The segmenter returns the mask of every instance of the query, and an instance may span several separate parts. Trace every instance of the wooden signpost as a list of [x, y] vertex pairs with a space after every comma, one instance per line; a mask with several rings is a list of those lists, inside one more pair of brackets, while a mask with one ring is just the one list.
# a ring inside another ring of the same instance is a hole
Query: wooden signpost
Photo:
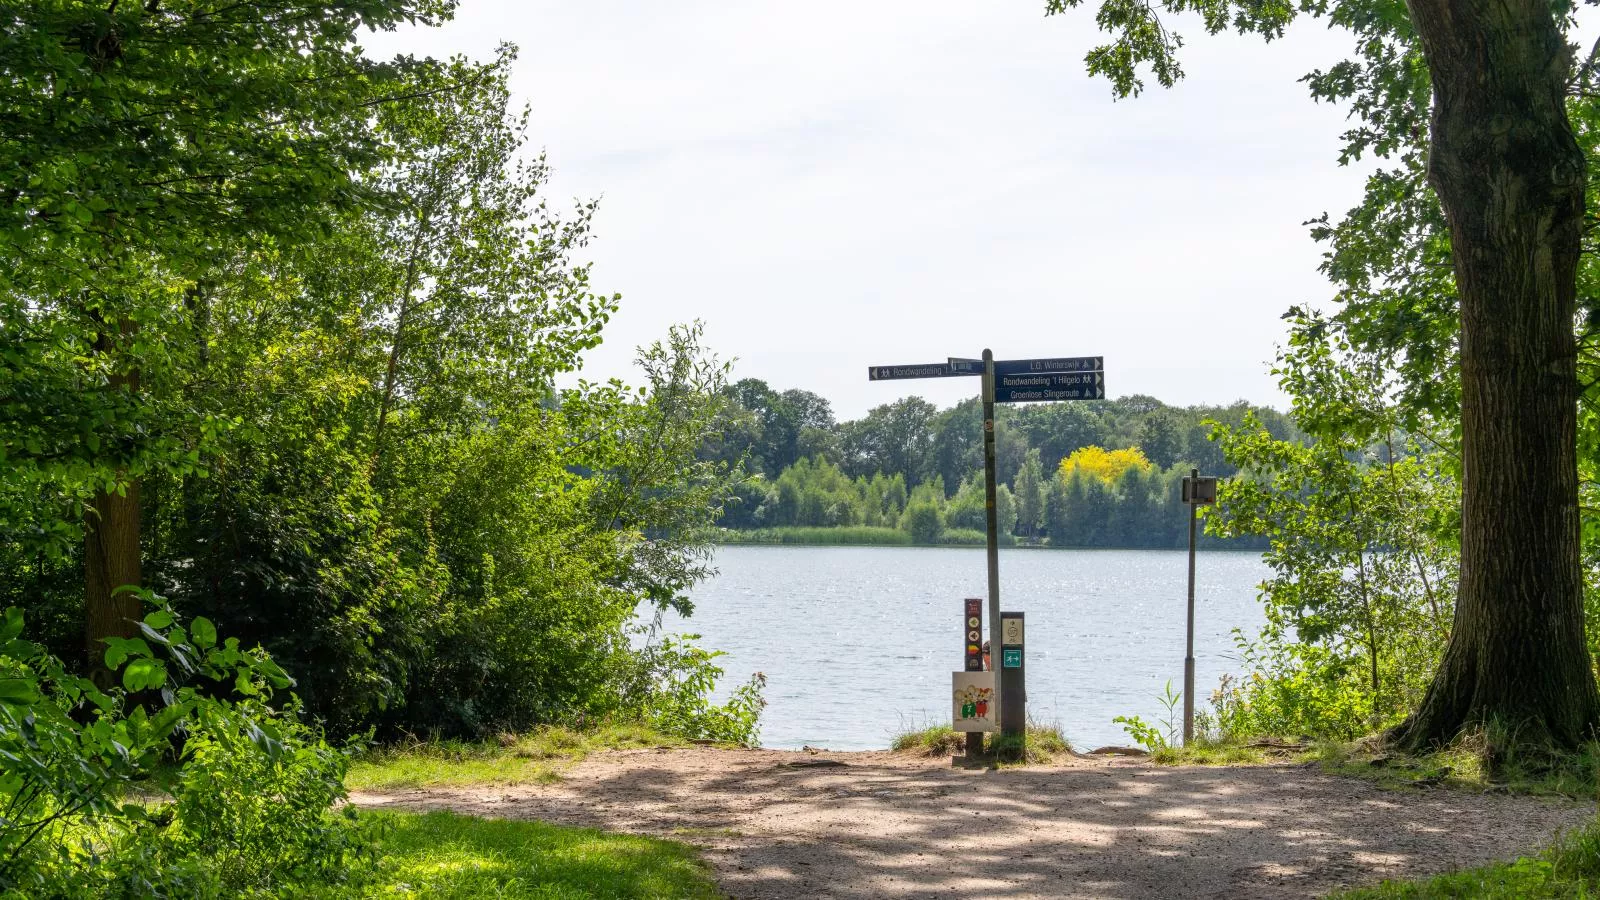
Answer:
[[[1026, 721], [1022, 613], [1000, 611], [996, 493], [995, 404], [1101, 399], [1105, 396], [1103, 356], [995, 361], [992, 351], [985, 348], [981, 359], [950, 357], [943, 363], [869, 367], [869, 381], [981, 375], [986, 516], [986, 541], [991, 659], [1000, 666], [994, 685], [994, 702], [999, 711], [1001, 734], [1020, 756], [1024, 751]], [[982, 753], [982, 732], [967, 731], [967, 755], [972, 758]], [[1015, 644], [1007, 644], [1001, 632], [1003, 618], [1014, 627]], [[959, 690], [969, 689], [963, 681]]]
[[1191, 745], [1193, 737], [1195, 661], [1194, 656], [1195, 590], [1197, 525], [1197, 510], [1199, 506], [1215, 504], [1217, 499], [1217, 477], [1201, 477], [1197, 469], [1192, 469], [1190, 475], [1184, 477], [1182, 483], [1182, 502], [1189, 507], [1189, 536], [1186, 649], [1183, 697], [1184, 705], [1184, 746]]

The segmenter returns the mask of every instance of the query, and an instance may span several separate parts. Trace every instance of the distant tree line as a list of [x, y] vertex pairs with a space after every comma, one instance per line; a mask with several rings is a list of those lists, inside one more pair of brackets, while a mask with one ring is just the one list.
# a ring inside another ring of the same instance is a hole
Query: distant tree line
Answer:
[[[981, 405], [976, 396], [943, 411], [917, 396], [876, 407], [861, 419], [837, 422], [827, 400], [803, 389], [777, 391], [760, 379], [747, 378], [730, 385], [718, 435], [702, 446], [701, 457], [741, 468], [745, 475], [719, 523], [734, 530], [863, 526], [902, 529], [921, 544], [984, 530]], [[1209, 437], [1215, 424], [1240, 426], [1251, 416], [1278, 440], [1298, 440], [1299, 432], [1289, 418], [1274, 410], [1240, 402], [1227, 406], [1171, 407], [1149, 396], [1135, 395], [1115, 400], [999, 407], [996, 418], [997, 512], [1003, 539], [1072, 547], [1175, 547], [1186, 541], [1186, 516], [1180, 500], [1180, 478], [1192, 468], [1226, 477], [1236, 471]], [[1252, 538], [1236, 538], [1229, 546], [1254, 546]]]

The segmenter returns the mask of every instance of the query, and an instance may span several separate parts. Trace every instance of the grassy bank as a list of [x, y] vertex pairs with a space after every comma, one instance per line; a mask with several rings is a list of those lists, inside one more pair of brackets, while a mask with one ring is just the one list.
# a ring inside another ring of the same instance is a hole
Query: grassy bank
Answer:
[[445, 812], [420, 814], [374, 811], [366, 813], [382, 823], [385, 831], [377, 879], [360, 893], [365, 896], [414, 896], [452, 900], [515, 898], [578, 900], [582, 898], [717, 898], [722, 896], [692, 847], [675, 842], [552, 825], [536, 821], [482, 819]]
[[[837, 527], [784, 527], [749, 530], [721, 529], [714, 538], [717, 543], [728, 544], [833, 546], [984, 546], [985, 536], [982, 531], [967, 529], [946, 529], [934, 543], [919, 543], [914, 541], [909, 533], [896, 528], [861, 526], [841, 526]], [[1001, 539], [1001, 545], [1010, 546], [1016, 542], [1008, 536]]]
[[559, 780], [561, 770], [584, 758], [588, 753], [603, 750], [682, 746], [683, 741], [637, 725], [606, 725], [584, 733], [554, 726], [519, 736], [505, 736], [499, 740], [476, 742], [445, 740], [420, 741], [372, 748], [353, 761], [345, 780], [349, 790], [378, 790], [482, 784], [547, 783]]
[[[947, 756], [964, 754], [966, 733], [956, 732], [948, 725], [932, 725], [921, 729], [904, 732], [892, 739], [891, 750], [898, 752], [907, 752], [930, 756]], [[1057, 726], [1029, 723], [1025, 743], [1026, 763], [1035, 764], [1049, 763], [1071, 751], [1070, 745]], [[992, 753], [998, 750], [1005, 756], [1005, 749], [998, 734], [986, 734], [985, 753]]]

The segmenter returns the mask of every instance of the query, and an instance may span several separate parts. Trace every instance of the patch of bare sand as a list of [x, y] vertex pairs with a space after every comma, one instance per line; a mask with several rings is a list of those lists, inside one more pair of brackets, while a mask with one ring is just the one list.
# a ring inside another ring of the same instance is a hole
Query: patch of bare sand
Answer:
[[1359, 780], [1329, 776], [1304, 766], [1162, 767], [1131, 760], [1078, 759], [1056, 766], [997, 770], [956, 768], [949, 761], [892, 754], [694, 749], [609, 752], [592, 756], [570, 771], [562, 783], [356, 794], [359, 805], [452, 810], [485, 816], [534, 819], [674, 838], [699, 845], [725, 891], [735, 898], [965, 896], [999, 898], [1264, 898], [1319, 896], [1333, 889], [1464, 868], [1525, 853], [1594, 818], [1595, 804], [1443, 790], [1385, 791]]

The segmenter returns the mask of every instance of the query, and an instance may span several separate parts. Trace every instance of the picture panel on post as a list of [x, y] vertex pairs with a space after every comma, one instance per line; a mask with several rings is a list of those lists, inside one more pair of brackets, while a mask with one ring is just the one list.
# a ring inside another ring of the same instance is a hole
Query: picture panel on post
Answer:
[[995, 691], [995, 674], [991, 671], [975, 672], [954, 672], [952, 682], [952, 729], [957, 732], [993, 732], [999, 730], [999, 719]]

